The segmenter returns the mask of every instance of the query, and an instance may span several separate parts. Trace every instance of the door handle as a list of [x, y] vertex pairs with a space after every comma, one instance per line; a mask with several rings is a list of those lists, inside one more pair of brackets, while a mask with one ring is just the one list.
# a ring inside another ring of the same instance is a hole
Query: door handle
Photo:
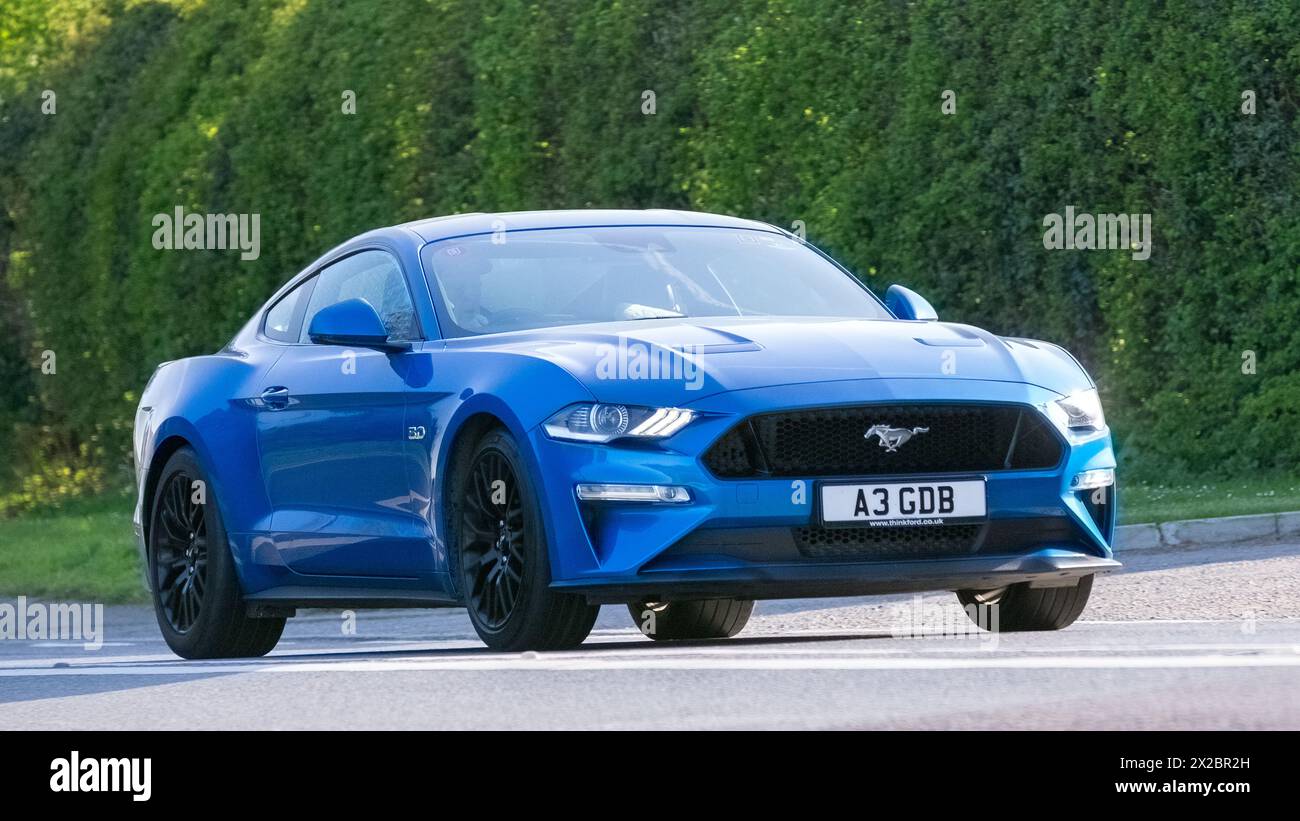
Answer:
[[276, 386], [265, 389], [260, 396], [265, 407], [276, 410], [285, 408], [289, 403], [290, 396], [288, 388], [281, 386]]

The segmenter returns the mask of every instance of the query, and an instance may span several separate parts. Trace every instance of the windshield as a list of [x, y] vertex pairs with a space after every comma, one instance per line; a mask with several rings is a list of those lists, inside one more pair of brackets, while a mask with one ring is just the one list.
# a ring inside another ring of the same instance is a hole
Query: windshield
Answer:
[[440, 291], [444, 336], [460, 336], [561, 325], [679, 317], [792, 316], [888, 318], [887, 310], [851, 277], [802, 242], [776, 233], [741, 229], [662, 226], [633, 226], [548, 229], [498, 233], [432, 242], [421, 251], [429, 281]]

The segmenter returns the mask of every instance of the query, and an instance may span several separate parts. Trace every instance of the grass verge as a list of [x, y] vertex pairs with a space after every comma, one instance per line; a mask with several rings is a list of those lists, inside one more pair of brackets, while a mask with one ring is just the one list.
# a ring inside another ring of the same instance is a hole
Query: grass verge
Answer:
[[109, 494], [92, 498], [75, 500], [55, 510], [0, 521], [0, 597], [23, 595], [52, 599], [116, 603], [147, 601], [141, 578], [131, 522], [132, 498], [124, 494]]
[[1119, 506], [1121, 524], [1160, 522], [1188, 519], [1294, 511], [1300, 510], [1300, 478], [1275, 478], [1241, 480], [1195, 485], [1158, 485], [1121, 483]]

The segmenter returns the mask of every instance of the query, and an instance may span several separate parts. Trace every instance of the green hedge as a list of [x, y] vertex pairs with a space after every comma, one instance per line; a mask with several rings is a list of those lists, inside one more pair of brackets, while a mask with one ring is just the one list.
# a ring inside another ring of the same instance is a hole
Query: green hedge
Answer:
[[[1128, 467], [1149, 477], [1291, 471], [1300, 457], [1300, 215], [1295, 206], [1300, 57], [1300, 11], [1292, 2], [830, 3], [807, 0], [721, 2], [442, 0], [372, 3], [234, 0], [158, 2], [8, 0], [0, 14], [0, 313], [0, 462], [30, 470], [34, 448], [52, 448], [113, 463], [125, 455], [134, 403], [155, 362], [218, 348], [275, 286], [330, 246], [368, 227], [456, 211], [598, 206], [699, 208], [806, 226], [807, 234], [877, 288], [901, 281], [927, 294], [946, 318], [1060, 342], [1078, 353], [1101, 382]], [[233, 252], [166, 252], [153, 249], [151, 217], [180, 205], [191, 211], [260, 213], [262, 255], [248, 263]], [[1044, 251], [1042, 219], [1071, 205], [1085, 212], [1151, 213], [1155, 224], [1154, 253], [1144, 263], [1121, 251]], [[57, 352], [57, 375], [34, 371], [43, 349]], [[42, 115], [39, 92], [57, 91], [57, 115]], [[956, 92], [956, 115], [939, 110], [944, 89]], [[341, 113], [343, 91], [356, 92], [357, 114]], [[1256, 92], [1257, 114], [1239, 111], [1246, 89]], [[1254, 351], [1257, 373], [1242, 373], [1244, 351]], [[645, 90], [655, 92], [655, 114], [641, 112]]]

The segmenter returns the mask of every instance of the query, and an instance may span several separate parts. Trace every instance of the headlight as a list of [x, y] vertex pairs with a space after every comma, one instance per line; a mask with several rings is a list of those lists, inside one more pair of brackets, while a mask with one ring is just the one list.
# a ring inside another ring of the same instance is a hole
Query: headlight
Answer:
[[680, 430], [695, 417], [692, 411], [675, 408], [656, 408], [604, 403], [580, 403], [563, 409], [543, 423], [543, 430], [552, 438], [566, 440], [605, 443], [620, 438], [658, 439], [668, 437]]
[[1105, 428], [1106, 424], [1097, 389], [1087, 389], [1047, 404], [1048, 413], [1056, 424], [1066, 433], [1085, 431], [1099, 431]]

